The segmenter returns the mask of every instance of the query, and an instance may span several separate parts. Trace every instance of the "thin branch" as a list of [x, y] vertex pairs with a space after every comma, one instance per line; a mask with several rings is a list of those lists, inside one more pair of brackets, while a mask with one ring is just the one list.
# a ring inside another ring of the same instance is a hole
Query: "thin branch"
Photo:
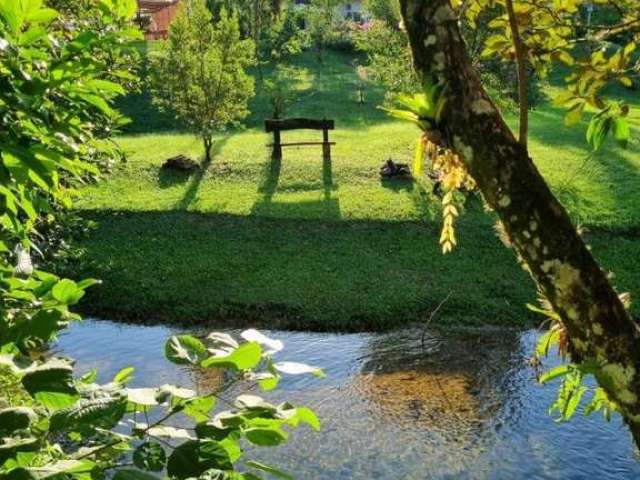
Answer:
[[425, 338], [428, 326], [429, 326], [439, 311], [444, 305], [448, 301], [452, 294], [450, 291], [447, 295], [440, 303], [431, 313], [429, 317], [425, 323], [423, 328], [423, 332], [421, 338], [421, 348], [424, 349]]

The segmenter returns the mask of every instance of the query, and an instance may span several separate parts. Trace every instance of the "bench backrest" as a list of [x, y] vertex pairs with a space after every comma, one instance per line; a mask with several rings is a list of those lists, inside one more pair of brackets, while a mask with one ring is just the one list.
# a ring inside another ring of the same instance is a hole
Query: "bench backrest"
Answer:
[[334, 130], [334, 120], [320, 119], [296, 118], [290, 118], [288, 119], [273, 119], [265, 120], [265, 130], [267, 133], [276, 131], [280, 131], [302, 129], [327, 130]]

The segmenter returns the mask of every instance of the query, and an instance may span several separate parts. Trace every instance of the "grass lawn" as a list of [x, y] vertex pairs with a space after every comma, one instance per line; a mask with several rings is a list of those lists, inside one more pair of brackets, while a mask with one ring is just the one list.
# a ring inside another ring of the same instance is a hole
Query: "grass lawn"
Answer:
[[[102, 183], [83, 189], [76, 208], [98, 226], [89, 237], [76, 241], [85, 254], [66, 269], [75, 277], [92, 276], [105, 281], [82, 301], [86, 313], [115, 318], [152, 321], [260, 323], [274, 327], [340, 330], [380, 329], [423, 320], [449, 294], [438, 323], [520, 325], [532, 320], [523, 305], [536, 297], [532, 283], [493, 234], [491, 217], [484, 213], [479, 201], [472, 196], [458, 226], [459, 248], [443, 257], [438, 244], [440, 224], [438, 200], [426, 187], [406, 181], [381, 182], [377, 169], [387, 157], [409, 162], [417, 131], [409, 125], [388, 119], [376, 106], [382, 101], [382, 91], [371, 88], [366, 92], [367, 104], [357, 104], [353, 57], [331, 53], [322, 67], [317, 65], [313, 54], [303, 54], [289, 64], [289, 78], [296, 97], [288, 115], [334, 118], [332, 162], [322, 162], [320, 147], [285, 148], [282, 162], [272, 162], [261, 123], [269, 116], [267, 97], [259, 90], [244, 130], [221, 135], [216, 141], [214, 161], [201, 172], [191, 175], [163, 172], [159, 168], [165, 158], [182, 152], [198, 158], [202, 152], [199, 140], [181, 131], [170, 118], [153, 110], [146, 95], [129, 98], [121, 106], [134, 120], [129, 133], [119, 139], [129, 159]], [[618, 288], [640, 294], [640, 152], [637, 140], [640, 114], [633, 110], [634, 141], [627, 151], [611, 147], [585, 164], [584, 128], [564, 129], [561, 111], [545, 105], [531, 113], [531, 153], [541, 171], [577, 222], [589, 227], [588, 239], [604, 267], [615, 271]], [[285, 140], [319, 139], [321, 132], [284, 132]]]

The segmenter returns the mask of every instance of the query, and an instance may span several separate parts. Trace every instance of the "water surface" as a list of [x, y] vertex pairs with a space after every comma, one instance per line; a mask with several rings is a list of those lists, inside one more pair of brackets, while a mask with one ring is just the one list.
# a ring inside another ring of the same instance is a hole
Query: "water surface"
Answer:
[[[537, 335], [535, 331], [428, 332], [422, 345], [421, 332], [413, 330], [381, 334], [326, 334], [273, 331], [266, 333], [285, 342], [285, 350], [277, 355], [279, 360], [297, 360], [323, 367], [328, 377], [322, 380], [311, 377], [288, 377], [274, 393], [265, 396], [273, 400], [283, 399], [315, 409], [324, 425], [320, 434], [304, 427], [295, 432], [285, 447], [257, 451], [255, 456], [286, 469], [300, 479], [609, 479], [640, 479], [640, 462], [627, 431], [618, 417], [607, 423], [599, 414], [588, 417], [578, 415], [569, 423], [557, 424], [546, 413], [556, 394], [557, 385], [536, 385], [533, 370], [526, 364]], [[100, 381], [108, 381], [123, 365], [136, 367], [135, 386], [156, 386], [167, 382], [208, 392], [220, 381], [215, 372], [181, 368], [164, 360], [162, 353], [166, 337], [180, 330], [168, 327], [124, 325], [107, 321], [87, 321], [74, 325], [61, 336], [55, 351], [76, 358], [80, 372], [98, 368]], [[551, 359], [545, 366], [553, 366], [558, 359]], [[229, 398], [239, 392], [229, 391]]]

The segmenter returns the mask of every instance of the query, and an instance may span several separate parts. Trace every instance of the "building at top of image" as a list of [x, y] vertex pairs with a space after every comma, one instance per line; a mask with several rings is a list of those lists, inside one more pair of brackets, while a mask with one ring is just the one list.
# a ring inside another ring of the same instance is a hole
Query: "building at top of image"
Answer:
[[[179, 4], [181, 0], [137, 0], [138, 6], [137, 20], [141, 28], [145, 31], [145, 39], [150, 40], [166, 39], [168, 35], [168, 31], [171, 24], [177, 13]], [[346, 20], [352, 20], [358, 22], [363, 21], [364, 15], [360, 0], [346, 0], [340, 4], [338, 8], [342, 16]], [[302, 7], [309, 4], [310, 0], [294, 0], [295, 7]]]

